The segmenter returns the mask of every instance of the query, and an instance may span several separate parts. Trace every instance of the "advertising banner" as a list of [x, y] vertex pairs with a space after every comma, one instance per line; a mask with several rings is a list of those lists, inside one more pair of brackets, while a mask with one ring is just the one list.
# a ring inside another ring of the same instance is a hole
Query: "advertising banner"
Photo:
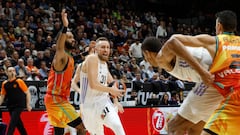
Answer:
[[[160, 107], [150, 108], [152, 107], [146, 108], [132, 108], [128, 107], [130, 108], [124, 108], [125, 112], [123, 114], [119, 113], [119, 115], [126, 133], [126, 135], [163, 135], [167, 134], [167, 126], [166, 128], [167, 123], [171, 117], [175, 115], [177, 112], [178, 107]], [[22, 114], [22, 119], [29, 135], [53, 135], [53, 128], [48, 121], [47, 114], [45, 111], [34, 111], [30, 112], [24, 111]], [[9, 113], [7, 112], [3, 112], [3, 121], [8, 124], [9, 124]], [[105, 129], [105, 135], [114, 135], [114, 134], [110, 129], [106, 128]], [[17, 128], [14, 135], [19, 135]], [[71, 132], [66, 134], [71, 135]]]

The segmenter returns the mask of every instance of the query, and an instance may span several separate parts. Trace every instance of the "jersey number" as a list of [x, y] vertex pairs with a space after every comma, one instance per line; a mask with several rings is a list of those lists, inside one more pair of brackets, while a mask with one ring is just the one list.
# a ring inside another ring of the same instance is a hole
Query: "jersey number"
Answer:
[[[230, 64], [229, 68], [232, 69], [240, 69], [240, 61], [234, 61]], [[238, 54], [232, 54], [232, 56], [231, 54], [232, 58], [240, 58], [240, 55]]]
[[101, 79], [100, 82], [101, 84], [105, 84], [106, 80], [107, 77], [103, 75], [101, 75]]

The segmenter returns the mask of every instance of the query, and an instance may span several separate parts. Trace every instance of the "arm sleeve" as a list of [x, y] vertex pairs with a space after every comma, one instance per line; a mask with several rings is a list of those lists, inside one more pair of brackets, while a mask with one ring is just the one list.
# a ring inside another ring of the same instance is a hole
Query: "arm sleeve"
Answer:
[[19, 79], [17, 79], [17, 81], [19, 85], [19, 86], [23, 92], [25, 92], [29, 89], [28, 88], [26, 84], [23, 80]]

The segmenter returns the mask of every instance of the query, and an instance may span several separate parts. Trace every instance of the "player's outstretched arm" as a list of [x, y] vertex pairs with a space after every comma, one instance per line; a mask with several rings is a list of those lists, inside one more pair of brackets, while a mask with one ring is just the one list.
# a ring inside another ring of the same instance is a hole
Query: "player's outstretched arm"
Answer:
[[53, 64], [55, 69], [61, 71], [63, 67], [67, 61], [67, 59], [65, 51], [65, 43], [67, 36], [67, 30], [69, 22], [68, 23], [67, 14], [65, 11], [65, 9], [63, 9], [61, 13], [62, 21], [63, 25], [63, 29], [62, 30], [59, 34], [57, 39], [56, 48], [56, 52], [54, 57]]
[[65, 50], [64, 46], [65, 47], [66, 34], [69, 22], [68, 23], [67, 14], [65, 11], [67, 10], [63, 9], [61, 13], [62, 21], [63, 25], [63, 29], [61, 33], [60, 33], [58, 38], [57, 40], [56, 47], [56, 51], [63, 51]]

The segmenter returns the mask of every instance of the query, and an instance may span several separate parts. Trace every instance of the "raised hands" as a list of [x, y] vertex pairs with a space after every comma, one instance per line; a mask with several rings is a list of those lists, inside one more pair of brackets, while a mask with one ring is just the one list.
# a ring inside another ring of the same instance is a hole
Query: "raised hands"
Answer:
[[62, 20], [63, 24], [64, 27], [68, 27], [69, 23], [67, 16], [66, 9], [63, 9], [61, 13]]

